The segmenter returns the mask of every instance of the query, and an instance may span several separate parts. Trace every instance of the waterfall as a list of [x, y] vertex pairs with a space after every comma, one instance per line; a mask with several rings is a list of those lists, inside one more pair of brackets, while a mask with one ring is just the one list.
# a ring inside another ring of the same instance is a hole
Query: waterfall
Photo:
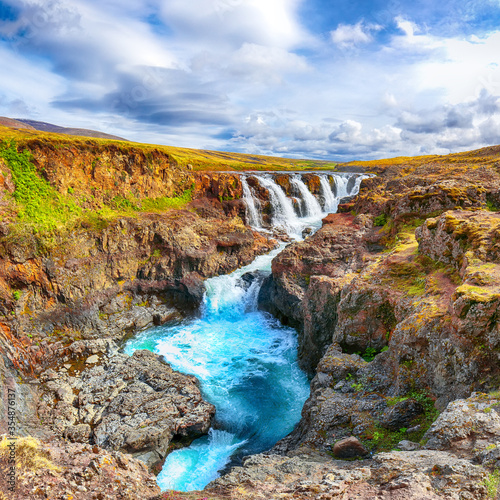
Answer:
[[265, 176], [258, 178], [261, 185], [268, 189], [270, 195], [273, 212], [272, 215], [272, 225], [276, 227], [284, 229], [290, 236], [300, 237], [301, 230], [304, 226], [295, 213], [292, 202], [286, 195], [280, 186], [276, 184], [272, 178]]
[[321, 207], [319, 203], [299, 176], [292, 176], [290, 179], [291, 183], [297, 188], [300, 193], [303, 202], [305, 207], [305, 217], [321, 217], [322, 213]]
[[334, 178], [337, 189], [337, 198], [340, 199], [346, 197], [350, 196], [349, 195], [348, 189], [349, 177], [347, 177], [335, 175]]
[[356, 178], [355, 183], [355, 185], [351, 193], [351, 195], [357, 195], [359, 192], [360, 187], [361, 183], [363, 180], [372, 177], [369, 175], [360, 175]]
[[135, 350], [146, 348], [163, 355], [173, 369], [194, 375], [199, 379], [204, 398], [217, 407], [216, 421], [208, 436], [197, 439], [190, 446], [170, 453], [157, 480], [162, 490], [169, 489], [184, 491], [200, 490], [217, 477], [232, 459], [269, 450], [276, 442], [290, 433], [300, 419], [302, 407], [309, 394], [309, 381], [298, 365], [296, 333], [268, 314], [258, 310], [255, 295], [265, 276], [271, 272], [271, 260], [284, 248], [284, 243], [270, 253], [257, 257], [253, 263], [228, 275], [207, 279], [202, 315], [146, 330], [127, 342], [125, 353], [132, 354]]
[[257, 229], [262, 229], [262, 225], [261, 208], [258, 198], [253, 196], [245, 176], [241, 176], [241, 179], [243, 191], [243, 200], [245, 201], [247, 210], [247, 216], [249, 225]]
[[338, 205], [338, 199], [334, 194], [332, 190], [328, 176], [321, 175], [320, 178], [322, 196], [324, 202], [323, 206], [324, 212], [336, 212]]
[[[325, 213], [331, 213], [337, 211], [340, 200], [345, 197], [356, 195], [359, 191], [361, 181], [370, 176], [355, 174], [316, 174], [320, 182], [321, 198], [317, 199], [310, 191], [302, 179], [300, 174], [294, 173], [289, 174], [290, 182], [294, 189], [300, 196], [299, 201], [302, 207], [300, 217], [296, 214], [292, 200], [288, 197], [283, 189], [274, 179], [271, 173], [253, 174], [262, 187], [266, 188], [269, 194], [269, 200], [271, 207], [271, 225], [273, 229], [286, 232], [291, 239], [302, 239], [302, 232], [307, 228], [316, 229], [320, 227], [321, 219]], [[242, 174], [241, 179], [243, 190], [243, 199], [246, 203], [247, 221], [250, 226], [262, 231], [268, 224], [264, 224], [262, 214], [263, 206], [248, 184], [246, 176]]]

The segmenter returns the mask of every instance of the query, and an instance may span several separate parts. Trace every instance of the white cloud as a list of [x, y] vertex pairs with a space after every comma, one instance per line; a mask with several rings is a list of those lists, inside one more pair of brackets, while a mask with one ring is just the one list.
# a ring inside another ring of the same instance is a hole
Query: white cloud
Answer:
[[300, 0], [191, 0], [187, 2], [183, 0], [172, 0], [161, 3], [161, 12], [162, 20], [175, 31], [178, 37], [189, 44], [189, 40], [194, 38], [198, 43], [202, 40], [208, 40], [211, 45], [240, 45], [245, 42], [266, 45], [288, 49], [297, 46], [310, 37], [297, 20], [297, 11]]
[[[499, 141], [500, 56], [500, 31], [469, 36], [445, 36], [416, 23], [409, 17], [398, 17], [385, 27], [362, 20], [354, 24], [341, 23], [325, 40], [324, 33], [310, 33], [300, 22], [299, 13], [304, 0], [123, 0], [53, 0], [3, 0], [24, 9], [21, 21], [1, 25], [0, 32], [13, 38], [13, 47], [0, 40], [0, 109], [38, 112], [39, 119], [88, 126], [94, 122], [108, 131], [141, 141], [301, 156], [318, 155], [370, 157], [465, 149]], [[30, 37], [18, 36], [20, 27], [29, 27]], [[332, 51], [332, 43], [343, 50]]]
[[284, 75], [288, 73], [299, 73], [307, 71], [309, 67], [305, 58], [276, 47], [270, 47], [254, 44], [245, 43], [240, 49], [233, 53], [227, 69], [233, 74], [252, 79], [252, 81], [273, 81], [280, 84]]
[[372, 24], [366, 25], [361, 21], [353, 25], [339, 24], [336, 30], [330, 32], [332, 41], [339, 46], [345, 48], [372, 42], [373, 40], [372, 32], [382, 29], [382, 26]]

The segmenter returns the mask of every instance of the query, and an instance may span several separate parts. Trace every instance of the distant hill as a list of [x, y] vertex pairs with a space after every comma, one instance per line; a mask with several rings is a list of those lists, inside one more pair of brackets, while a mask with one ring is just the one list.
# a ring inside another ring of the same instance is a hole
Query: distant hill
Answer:
[[11, 128], [17, 129], [36, 130], [33, 126], [29, 125], [18, 120], [13, 119], [5, 117], [0, 117], [0, 125]]
[[127, 141], [127, 139], [93, 130], [58, 126], [50, 123], [25, 119], [13, 119], [5, 117], [0, 117], [0, 124], [11, 128], [18, 129], [36, 130], [40, 131], [64, 134], [75, 136], [80, 136], [116, 140]]

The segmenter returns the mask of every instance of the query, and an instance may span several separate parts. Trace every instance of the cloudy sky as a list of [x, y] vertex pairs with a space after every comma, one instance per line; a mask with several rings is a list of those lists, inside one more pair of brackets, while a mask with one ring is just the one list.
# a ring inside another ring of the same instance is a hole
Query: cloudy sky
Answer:
[[310, 158], [345, 160], [461, 151], [500, 143], [500, 0], [4, 0], [0, 0], [0, 115], [53, 122], [60, 125], [93, 128], [139, 141], [188, 147]]

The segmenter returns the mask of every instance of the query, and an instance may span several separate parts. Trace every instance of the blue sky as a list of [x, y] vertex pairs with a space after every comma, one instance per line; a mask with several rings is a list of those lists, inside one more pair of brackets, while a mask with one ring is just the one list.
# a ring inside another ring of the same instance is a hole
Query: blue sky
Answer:
[[343, 161], [420, 154], [443, 154], [500, 143], [500, 0], [439, 1], [249, 0], [0, 0], [0, 115], [48, 121], [60, 125], [93, 128], [138, 141], [188, 147]]

